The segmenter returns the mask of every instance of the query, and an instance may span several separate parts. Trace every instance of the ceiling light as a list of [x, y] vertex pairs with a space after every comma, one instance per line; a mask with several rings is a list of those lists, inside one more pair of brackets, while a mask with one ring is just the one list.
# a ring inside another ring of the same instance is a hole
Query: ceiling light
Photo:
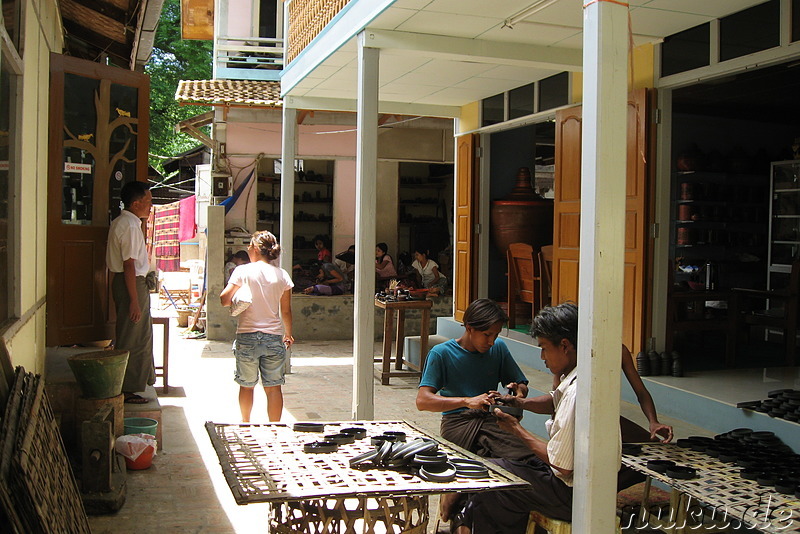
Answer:
[[547, 7], [555, 3], [558, 0], [538, 0], [526, 8], [520, 11], [508, 18], [504, 20], [502, 27], [505, 28], [513, 29], [514, 24], [521, 21]]

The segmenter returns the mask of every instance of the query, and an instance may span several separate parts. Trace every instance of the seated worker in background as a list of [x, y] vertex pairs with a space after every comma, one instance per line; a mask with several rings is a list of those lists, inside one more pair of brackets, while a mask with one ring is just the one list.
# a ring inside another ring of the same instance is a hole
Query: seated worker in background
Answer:
[[238, 266], [251, 262], [250, 261], [248, 253], [244, 250], [240, 250], [230, 256], [226, 262], [225, 267], [225, 276], [224, 278], [226, 286], [233, 270]]
[[465, 331], [460, 338], [436, 345], [428, 354], [416, 399], [417, 410], [443, 412], [440, 430], [442, 437], [480, 456], [522, 459], [535, 455], [521, 441], [498, 428], [496, 418], [487, 411], [493, 403], [493, 393], [501, 382], [518, 397], [523, 398], [528, 394], [527, 380], [502, 340], [496, 338], [509, 318], [496, 302], [488, 299], [479, 299], [470, 304], [463, 317]]
[[[542, 358], [550, 371], [562, 378], [557, 389], [549, 394], [531, 399], [504, 395], [503, 401], [535, 413], [553, 415], [546, 423], [550, 441], [543, 440], [531, 434], [522, 427], [519, 419], [494, 409], [499, 427], [510, 435], [524, 441], [534, 456], [525, 462], [508, 459], [491, 460], [498, 465], [530, 483], [532, 487], [522, 490], [484, 492], [470, 495], [463, 506], [454, 515], [450, 530], [455, 534], [483, 534], [488, 533], [525, 534], [530, 510], [537, 510], [557, 519], [569, 521], [572, 513], [573, 477], [575, 450], [575, 413], [577, 386], [577, 337], [578, 307], [570, 302], [553, 307], [544, 307], [534, 319], [530, 334], [538, 339]], [[621, 456], [621, 439], [616, 444], [618, 460]], [[447, 496], [445, 506], [457, 499]]]
[[[323, 235], [316, 235], [313, 240], [314, 246], [317, 251], [317, 258], [314, 260], [302, 262], [293, 257], [292, 278], [295, 283], [295, 291], [304, 291], [316, 281], [320, 264], [332, 262], [332, 256], [328, 246], [329, 241], [327, 236]], [[300, 248], [305, 248], [305, 240], [301, 236], [300, 240], [304, 243]]]
[[[659, 422], [654, 401], [635, 368], [631, 354], [627, 347], [622, 345], [622, 369], [625, 376], [636, 395], [641, 408], [649, 423], [649, 431], [643, 428], [634, 422], [620, 415], [620, 424], [623, 443], [638, 443], [650, 441], [660, 441], [668, 444], [673, 438], [673, 427]], [[560, 376], [554, 375], [553, 386], [554, 391], [560, 385]]]
[[412, 265], [417, 272], [418, 277], [418, 281], [421, 287], [429, 289], [429, 294], [434, 295], [443, 294], [447, 288], [447, 278], [439, 272], [438, 265], [436, 262], [428, 258], [429, 254], [428, 250], [421, 247], [416, 247], [414, 252], [415, 259]]
[[376, 245], [375, 253], [376, 287], [380, 289], [387, 287], [388, 281], [397, 277], [397, 271], [394, 264], [393, 259], [388, 253], [388, 244], [381, 242]]
[[341, 252], [335, 256], [333, 262], [345, 276], [345, 289], [348, 291], [353, 291], [354, 287], [355, 261], [355, 245], [350, 245], [346, 251]]
[[314, 239], [314, 245], [318, 252], [317, 260], [323, 263], [328, 263], [332, 262], [332, 254], [329, 249], [328, 239], [327, 236], [317, 235]]
[[344, 293], [344, 288], [345, 278], [343, 273], [333, 263], [320, 263], [319, 270], [316, 280], [316, 284], [310, 286], [303, 290], [304, 294], [323, 295], [340, 295]]

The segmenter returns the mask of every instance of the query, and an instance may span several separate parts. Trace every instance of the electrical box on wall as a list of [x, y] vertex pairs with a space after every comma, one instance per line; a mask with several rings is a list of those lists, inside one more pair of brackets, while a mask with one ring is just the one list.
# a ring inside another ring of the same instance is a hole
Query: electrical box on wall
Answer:
[[230, 196], [230, 183], [231, 179], [230, 175], [221, 173], [212, 173], [212, 196], [225, 197]]

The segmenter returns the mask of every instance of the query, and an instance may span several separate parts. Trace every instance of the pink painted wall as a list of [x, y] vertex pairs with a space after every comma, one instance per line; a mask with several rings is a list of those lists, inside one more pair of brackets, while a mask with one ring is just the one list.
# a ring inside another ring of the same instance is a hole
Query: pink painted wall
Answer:
[[[297, 153], [297, 159], [336, 159], [334, 186], [334, 209], [333, 248], [334, 254], [343, 250], [353, 243], [355, 231], [355, 168], [356, 132], [352, 126], [308, 126], [300, 125], [299, 129]], [[281, 123], [252, 123], [230, 122], [227, 124], [226, 143], [227, 154], [241, 154], [229, 157], [235, 188], [244, 181], [252, 168], [257, 154], [262, 153], [271, 158], [281, 158]], [[256, 227], [256, 187], [255, 182], [249, 184], [239, 200], [225, 217], [226, 229], [237, 226], [253, 231]]]
[[[308, 126], [300, 125], [299, 130], [297, 153], [298, 158], [307, 157], [356, 157], [356, 133], [354, 127], [344, 126]], [[281, 123], [236, 123], [230, 122], [227, 126], [227, 152], [233, 154], [257, 154], [262, 152], [275, 157], [281, 155]]]
[[229, 0], [224, 4], [227, 4], [227, 28], [220, 28], [222, 35], [233, 37], [249, 37], [253, 35], [253, 23], [251, 15], [253, 9], [252, 0]]

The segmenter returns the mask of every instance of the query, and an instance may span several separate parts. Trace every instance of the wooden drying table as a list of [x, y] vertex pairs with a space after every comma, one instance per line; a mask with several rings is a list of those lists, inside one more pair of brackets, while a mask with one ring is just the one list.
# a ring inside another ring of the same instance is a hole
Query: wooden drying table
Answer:
[[[687, 526], [687, 514], [693, 519], [713, 519], [723, 524], [728, 524], [735, 531], [743, 530], [747, 527], [764, 533], [787, 533], [800, 532], [800, 501], [797, 497], [778, 493], [774, 487], [760, 486], [756, 481], [740, 478], [739, 473], [742, 468], [733, 463], [723, 462], [704, 453], [672, 444], [643, 444], [643, 451], [639, 456], [623, 455], [622, 464], [648, 476], [647, 488], [653, 478], [673, 488], [669, 514], [663, 514], [659, 525], [651, 525], [667, 532], [697, 532], [697, 526]], [[680, 465], [697, 469], [697, 477], [687, 480], [675, 479], [647, 468], [647, 461], [656, 459], [673, 461]]]
[[[390, 377], [420, 377], [427, 355], [430, 315], [430, 311], [433, 304], [431, 300], [422, 300], [388, 301], [375, 299], [375, 306], [385, 310], [384, 326], [383, 352], [381, 357], [374, 360], [382, 363], [380, 375], [382, 385], [388, 385]], [[407, 310], [421, 310], [420, 345], [420, 363], [417, 365], [405, 359], [403, 354], [405, 315]], [[394, 314], [397, 310], [396, 342], [394, 370], [391, 370], [391, 347], [393, 339], [394, 321]], [[412, 371], [403, 371], [404, 363]]]
[[[205, 423], [233, 496], [238, 504], [271, 502], [270, 533], [313, 532], [318, 533], [353, 532], [356, 524], [367, 526], [366, 533], [379, 522], [389, 532], [424, 533], [428, 522], [428, 494], [465, 491], [470, 492], [527, 487], [527, 482], [472, 454], [405, 422], [397, 421], [326, 422], [324, 433], [295, 432], [291, 424], [278, 423], [260, 424], [229, 424]], [[349, 467], [349, 458], [373, 449], [369, 437], [380, 435], [387, 431], [406, 432], [407, 439], [424, 438], [435, 440], [448, 455], [481, 460], [489, 469], [489, 478], [479, 479], [458, 478], [448, 483], [427, 482], [410, 473], [379, 468], [357, 469]], [[349, 445], [341, 445], [335, 453], [307, 453], [302, 450], [305, 443], [321, 440], [323, 435], [338, 433], [340, 429], [354, 426], [365, 427], [368, 436]]]

